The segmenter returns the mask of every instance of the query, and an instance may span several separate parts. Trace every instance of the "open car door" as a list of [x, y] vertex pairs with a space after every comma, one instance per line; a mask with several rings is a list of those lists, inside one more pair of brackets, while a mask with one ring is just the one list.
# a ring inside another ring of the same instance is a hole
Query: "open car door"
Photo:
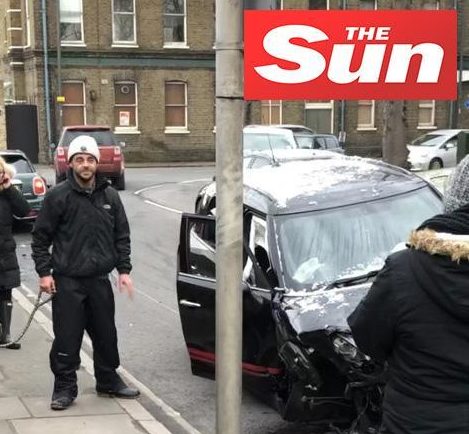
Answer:
[[[184, 337], [191, 361], [192, 372], [196, 375], [213, 378], [215, 371], [215, 321], [216, 291], [215, 268], [215, 217], [209, 216], [182, 214], [178, 256], [177, 292], [179, 310]], [[278, 356], [276, 350], [275, 327], [273, 321], [271, 307], [271, 294], [269, 289], [255, 288], [244, 282], [239, 288], [243, 293], [243, 373], [258, 380], [279, 374], [281, 370], [278, 364]]]

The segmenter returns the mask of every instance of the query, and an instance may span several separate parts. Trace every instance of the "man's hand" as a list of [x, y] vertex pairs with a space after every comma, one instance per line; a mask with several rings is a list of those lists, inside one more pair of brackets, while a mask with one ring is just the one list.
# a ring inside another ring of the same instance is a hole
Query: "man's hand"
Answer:
[[118, 285], [119, 290], [121, 293], [125, 291], [131, 300], [133, 298], [134, 290], [133, 284], [129, 274], [119, 274]]
[[55, 294], [56, 291], [55, 282], [52, 276], [48, 275], [50, 276], [45, 276], [40, 278], [39, 287], [40, 285], [40, 290], [41, 292], [45, 292], [48, 294]]

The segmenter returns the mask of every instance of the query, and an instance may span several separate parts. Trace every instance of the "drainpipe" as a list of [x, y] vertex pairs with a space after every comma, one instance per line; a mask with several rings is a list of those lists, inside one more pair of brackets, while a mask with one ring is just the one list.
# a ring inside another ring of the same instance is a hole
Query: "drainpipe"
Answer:
[[[463, 64], [463, 43], [462, 43], [465, 34], [464, 29], [464, 11], [463, 6], [458, 8], [458, 0], [454, 0], [457, 8], [458, 20], [458, 26], [459, 32], [458, 36], [459, 54], [459, 76], [457, 98], [456, 102], [457, 106], [457, 110], [458, 116], [460, 113], [461, 107], [460, 103], [461, 103], [460, 99], [463, 97], [462, 92]], [[459, 124], [459, 115], [457, 120]]]
[[48, 46], [47, 23], [46, 0], [41, 0], [42, 31], [43, 35], [43, 44], [44, 56], [43, 60], [44, 68], [44, 94], [46, 117], [47, 142], [48, 152], [49, 161], [51, 161], [51, 150], [50, 146], [52, 141], [51, 124], [51, 117], [50, 94], [50, 88], [48, 67], [49, 65]]
[[[341, 143], [340, 143], [343, 148], [345, 148], [345, 143], [344, 139], [345, 131], [345, 100], [342, 99], [340, 102], [340, 131], [339, 136], [342, 141]], [[342, 0], [342, 9], [345, 10], [347, 6], [346, 4], [346, 0]]]

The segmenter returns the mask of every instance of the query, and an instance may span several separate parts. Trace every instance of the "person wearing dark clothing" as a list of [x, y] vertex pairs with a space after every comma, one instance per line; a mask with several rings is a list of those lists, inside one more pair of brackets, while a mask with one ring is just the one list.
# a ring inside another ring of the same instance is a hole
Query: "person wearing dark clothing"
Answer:
[[50, 365], [55, 378], [51, 409], [62, 410], [70, 406], [77, 396], [77, 371], [80, 365], [80, 349], [85, 329], [92, 340], [97, 394], [127, 398], [133, 398], [139, 395], [138, 390], [128, 387], [115, 371], [120, 364], [114, 315], [115, 311], [114, 297], [108, 275], [115, 267], [119, 274], [119, 290], [126, 290], [131, 297], [133, 288], [129, 274], [131, 270], [130, 253], [130, 231], [125, 211], [117, 191], [111, 187], [107, 180], [96, 174], [100, 151], [94, 138], [83, 135], [72, 140], [68, 150], [70, 168], [65, 181], [57, 185], [47, 193], [33, 231], [32, 254], [40, 281], [41, 290], [55, 295], [52, 300], [54, 339], [50, 354]]
[[5, 348], [12, 349], [21, 349], [20, 343], [11, 343], [10, 330], [12, 311], [12, 289], [21, 285], [20, 272], [16, 252], [16, 244], [12, 232], [13, 216], [21, 217], [25, 217], [30, 210], [29, 204], [18, 189], [12, 185], [11, 180], [14, 175], [14, 168], [6, 163], [0, 156], [0, 264], [0, 344], [8, 344]]
[[465, 157], [455, 170], [444, 197], [445, 212], [426, 221], [416, 230], [411, 233], [407, 248], [388, 257], [384, 267], [377, 276], [369, 292], [349, 317], [348, 322], [357, 346], [374, 359], [388, 362], [389, 376], [385, 391], [383, 406], [383, 433], [399, 434], [469, 434], [469, 192], [469, 157]]

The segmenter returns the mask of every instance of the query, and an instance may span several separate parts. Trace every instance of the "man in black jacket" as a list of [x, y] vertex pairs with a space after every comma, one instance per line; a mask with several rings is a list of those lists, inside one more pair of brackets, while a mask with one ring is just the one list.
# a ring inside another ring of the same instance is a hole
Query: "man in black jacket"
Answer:
[[378, 275], [369, 292], [348, 319], [355, 341], [360, 349], [373, 358], [389, 362], [389, 376], [383, 406], [383, 432], [395, 434], [469, 434], [469, 191], [469, 155], [455, 169], [444, 198], [445, 212], [426, 221], [410, 236], [407, 249], [391, 255]]
[[130, 230], [124, 209], [118, 194], [105, 179], [96, 174], [99, 157], [99, 149], [94, 138], [82, 134], [71, 141], [68, 151], [68, 159], [70, 167], [66, 180], [56, 186], [48, 192], [33, 231], [32, 254], [40, 281], [40, 290], [54, 295], [52, 302], [53, 312], [53, 325], [55, 337], [50, 354], [50, 364], [55, 377], [51, 406], [55, 410], [62, 410], [70, 406], [77, 395], [77, 377], [76, 372], [80, 365], [80, 351], [84, 330], [88, 333], [92, 341], [97, 394], [127, 398], [133, 398], [139, 395], [138, 390], [128, 387], [115, 371], [120, 364], [117, 343], [117, 336], [114, 317], [115, 309], [113, 293], [108, 275], [115, 267], [119, 274], [119, 289], [132, 295], [133, 287], [129, 274], [131, 270], [130, 255]]

